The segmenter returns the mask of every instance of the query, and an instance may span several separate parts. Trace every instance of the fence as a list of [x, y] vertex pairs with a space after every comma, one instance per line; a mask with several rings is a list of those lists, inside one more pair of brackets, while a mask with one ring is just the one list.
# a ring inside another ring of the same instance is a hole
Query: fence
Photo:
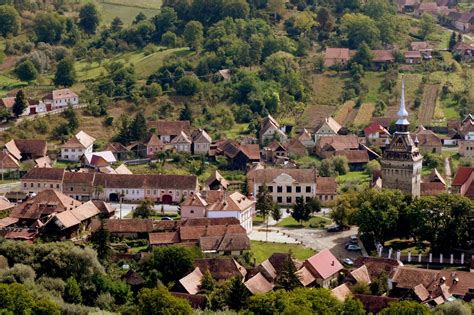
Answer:
[[392, 248], [389, 248], [387, 253], [384, 252], [384, 248], [380, 246], [377, 251], [378, 253], [378, 257], [384, 257], [386, 254], [386, 258], [392, 259], [396, 259], [402, 262], [409, 263], [431, 264], [452, 265], [469, 265], [474, 259], [474, 255], [471, 256], [464, 253], [450, 254], [436, 254], [430, 253], [427, 255], [417, 254], [413, 254], [409, 251], [407, 255], [402, 255], [400, 251], [394, 252]]

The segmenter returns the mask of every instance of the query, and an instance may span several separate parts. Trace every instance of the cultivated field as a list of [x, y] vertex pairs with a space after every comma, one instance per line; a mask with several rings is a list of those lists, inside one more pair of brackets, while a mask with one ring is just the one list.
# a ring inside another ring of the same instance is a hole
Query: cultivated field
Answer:
[[374, 104], [372, 103], [365, 103], [361, 105], [361, 106], [358, 110], [353, 122], [355, 126], [361, 126], [368, 125], [372, 117], [374, 109]]
[[418, 119], [419, 123], [425, 126], [430, 125], [432, 122], [435, 111], [437, 99], [438, 95], [439, 85], [428, 84], [424, 86], [422, 102], [420, 109], [418, 112]]

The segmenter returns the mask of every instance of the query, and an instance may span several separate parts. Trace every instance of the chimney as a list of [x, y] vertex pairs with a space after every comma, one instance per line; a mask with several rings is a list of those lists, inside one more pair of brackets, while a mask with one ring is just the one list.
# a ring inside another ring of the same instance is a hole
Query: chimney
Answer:
[[331, 264], [331, 266], [334, 266], [335, 265], [335, 261], [333, 260]]
[[453, 279], [453, 285], [455, 285], [459, 282], [459, 278], [457, 277]]

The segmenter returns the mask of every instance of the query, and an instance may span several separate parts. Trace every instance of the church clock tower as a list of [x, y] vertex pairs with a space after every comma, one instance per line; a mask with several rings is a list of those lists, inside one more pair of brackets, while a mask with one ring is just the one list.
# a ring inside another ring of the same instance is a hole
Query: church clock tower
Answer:
[[397, 114], [398, 118], [396, 125], [396, 131], [393, 136], [391, 141], [386, 148], [380, 161], [382, 169], [382, 188], [398, 189], [407, 194], [415, 196], [420, 196], [420, 190], [422, 167], [422, 162], [423, 158], [416, 145], [413, 141], [408, 130], [409, 123], [408, 118], [408, 113], [405, 106], [404, 81], [402, 78], [402, 92], [400, 102], [400, 108]]

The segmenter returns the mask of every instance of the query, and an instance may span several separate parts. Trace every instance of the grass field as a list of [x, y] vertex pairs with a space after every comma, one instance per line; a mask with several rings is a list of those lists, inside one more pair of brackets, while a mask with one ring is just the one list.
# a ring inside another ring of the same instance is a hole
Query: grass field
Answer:
[[320, 216], [315, 216], [311, 217], [309, 221], [303, 222], [301, 224], [295, 220], [292, 216], [289, 216], [285, 218], [278, 222], [277, 226], [281, 227], [292, 228], [323, 228], [328, 225], [332, 222], [330, 219]]
[[143, 8], [156, 9], [160, 9], [162, 4], [162, 0], [102, 0], [101, 3], [105, 3], [108, 4], [126, 6]]
[[345, 103], [338, 107], [335, 113], [334, 114], [334, 118], [340, 125], [344, 125], [350, 112], [353, 110], [354, 102], [355, 101], [346, 101]]
[[329, 74], [318, 74], [311, 77], [311, 81], [310, 83], [314, 91], [313, 104], [322, 105], [337, 105], [341, 102], [339, 99], [343, 91], [344, 83], [344, 76], [347, 74], [340, 74], [333, 73]]
[[[145, 14], [149, 18], [159, 14], [160, 10], [158, 9], [146, 8], [135, 6], [131, 6], [115, 4], [107, 3], [100, 3], [101, 9], [102, 23], [108, 25], [110, 24], [115, 17], [119, 17], [125, 25], [131, 25], [136, 16], [141, 12]], [[137, 2], [147, 2], [145, 0]], [[131, 0], [125, 2], [133, 2]], [[124, 2], [122, 1], [115, 1], [118, 2]]]
[[294, 257], [299, 260], [304, 260], [310, 257], [316, 253], [314, 250], [297, 244], [289, 244], [275, 243], [256, 241], [251, 241], [251, 249], [256, 259], [256, 263], [259, 264], [269, 258], [273, 253], [280, 252], [287, 253], [290, 249]]
[[379, 92], [380, 84], [383, 78], [384, 74], [383, 72], [373, 72], [368, 71], [364, 75], [362, 79], [362, 84], [366, 85], [368, 89], [368, 91], [363, 100], [364, 102], [371, 103], [375, 103], [378, 99], [379, 101]]
[[427, 254], [430, 252], [430, 248], [429, 243], [426, 242], [422, 244], [422, 246], [417, 247], [413, 240], [397, 239], [392, 239], [392, 240], [385, 242], [384, 246], [393, 248], [394, 251], [400, 250], [402, 254], [406, 255], [409, 251], [413, 254]]
[[366, 172], [362, 171], [353, 171], [355, 172], [350, 172], [344, 175], [339, 176], [336, 178], [338, 185], [343, 185], [349, 183], [357, 183], [361, 184], [370, 182], [370, 177]]
[[[138, 78], [141, 79], [145, 79], [159, 68], [162, 64], [164, 59], [172, 55], [183, 56], [190, 53], [188, 48], [180, 48], [166, 49], [166, 48], [156, 46], [157, 51], [147, 56], [145, 56], [144, 52], [135, 52], [123, 54], [110, 59], [106, 59], [107, 62], [121, 62], [128, 65], [133, 64]], [[83, 81], [95, 79], [106, 73], [106, 70], [103, 63], [100, 65], [95, 62], [90, 64], [85, 60], [75, 63], [78, 79], [78, 80]]]

